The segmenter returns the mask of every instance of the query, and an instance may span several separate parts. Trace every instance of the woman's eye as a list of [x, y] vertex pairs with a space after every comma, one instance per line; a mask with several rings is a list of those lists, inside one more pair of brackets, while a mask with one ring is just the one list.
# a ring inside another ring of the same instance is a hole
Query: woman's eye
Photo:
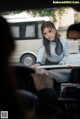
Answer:
[[53, 31], [49, 30], [49, 33]]
[[46, 35], [46, 33], [43, 34]]

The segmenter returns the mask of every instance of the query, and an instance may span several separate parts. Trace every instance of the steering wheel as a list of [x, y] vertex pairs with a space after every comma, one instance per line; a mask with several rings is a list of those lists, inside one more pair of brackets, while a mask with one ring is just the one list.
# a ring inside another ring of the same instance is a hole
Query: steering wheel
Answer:
[[[32, 78], [31, 74], [36, 72], [35, 71], [34, 69], [30, 67], [20, 63], [17, 63], [12, 65], [14, 67], [16, 76], [19, 83], [19, 88], [25, 90], [26, 90], [35, 94], [37, 93], [37, 91], [34, 84], [33, 77]], [[59, 85], [57, 81], [53, 79], [54, 83], [54, 87], [56, 90], [57, 92], [58, 90]]]
[[15, 63], [17, 64], [13, 64], [12, 66], [14, 69], [17, 79], [17, 80], [19, 84], [19, 88], [25, 90], [35, 93], [36, 93], [37, 90], [36, 89], [34, 85], [33, 79], [31, 75], [33, 73], [35, 73], [34, 69], [31, 68], [25, 65], [20, 63]]

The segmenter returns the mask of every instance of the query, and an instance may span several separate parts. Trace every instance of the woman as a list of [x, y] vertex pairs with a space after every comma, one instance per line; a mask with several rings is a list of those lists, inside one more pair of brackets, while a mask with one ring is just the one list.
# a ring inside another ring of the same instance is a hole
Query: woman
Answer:
[[40, 48], [39, 49], [37, 59], [35, 66], [38, 66], [42, 64], [43, 56], [46, 55], [45, 65], [49, 65], [60, 64], [65, 64], [69, 55], [68, 47], [68, 43], [67, 40], [58, 33], [54, 25], [51, 21], [47, 21], [43, 23], [41, 27], [41, 31], [43, 36], [43, 42]]

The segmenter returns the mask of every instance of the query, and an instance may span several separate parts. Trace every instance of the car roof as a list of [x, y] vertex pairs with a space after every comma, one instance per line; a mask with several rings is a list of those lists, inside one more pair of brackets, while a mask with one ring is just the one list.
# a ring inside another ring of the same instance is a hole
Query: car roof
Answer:
[[50, 18], [48, 16], [40, 17], [31, 17], [30, 15], [30, 17], [25, 14], [26, 15], [3, 15], [4, 19], [5, 17], [9, 23], [13, 23], [24, 22], [29, 22], [40, 21], [38, 22], [43, 21], [50, 21]]

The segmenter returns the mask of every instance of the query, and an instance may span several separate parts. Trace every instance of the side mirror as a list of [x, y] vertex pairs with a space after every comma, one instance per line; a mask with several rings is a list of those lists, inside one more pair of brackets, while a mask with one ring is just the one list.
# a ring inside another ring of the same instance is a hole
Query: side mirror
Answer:
[[72, 39], [79, 39], [80, 37], [80, 23], [75, 23], [77, 24], [73, 24], [68, 27], [67, 32], [67, 38]]

